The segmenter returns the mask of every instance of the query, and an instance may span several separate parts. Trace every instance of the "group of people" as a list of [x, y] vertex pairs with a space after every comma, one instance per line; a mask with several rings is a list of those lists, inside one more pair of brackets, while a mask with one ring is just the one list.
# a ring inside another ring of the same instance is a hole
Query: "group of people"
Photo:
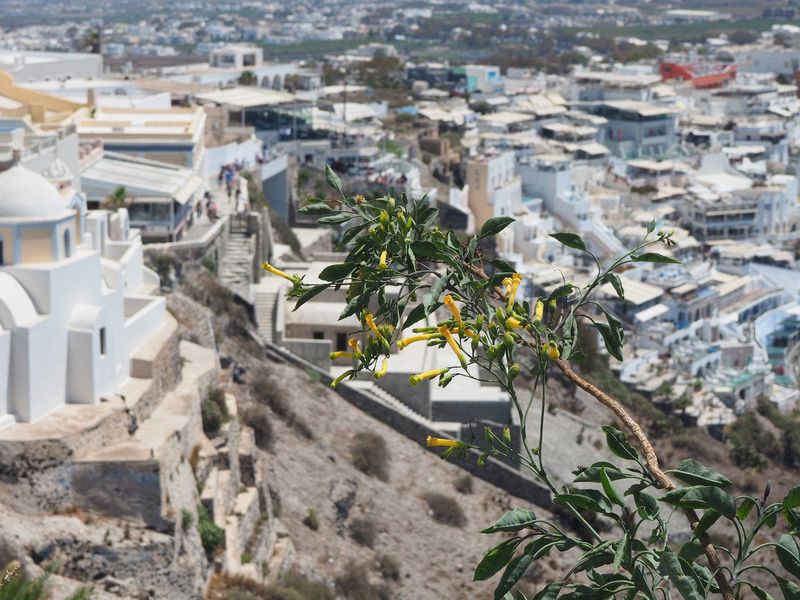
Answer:
[[218, 175], [218, 185], [225, 188], [229, 202], [234, 201], [235, 210], [236, 214], [241, 215], [248, 213], [250, 209], [249, 202], [242, 189], [243, 179], [239, 173], [244, 167], [244, 161], [237, 160], [232, 163], [222, 166]]

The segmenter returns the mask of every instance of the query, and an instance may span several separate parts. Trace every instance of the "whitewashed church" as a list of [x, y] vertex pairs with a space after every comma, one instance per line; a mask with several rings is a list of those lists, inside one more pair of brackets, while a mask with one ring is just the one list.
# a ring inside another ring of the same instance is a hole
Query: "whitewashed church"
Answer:
[[67, 403], [92, 404], [117, 391], [129, 376], [131, 354], [163, 326], [165, 319], [164, 298], [152, 295], [158, 289], [158, 277], [143, 265], [143, 249], [138, 231], [130, 229], [126, 209], [87, 211], [84, 197], [73, 189], [72, 175], [63, 162], [56, 158], [41, 175], [19, 165], [0, 173], [0, 428], [18, 422], [34, 422]]

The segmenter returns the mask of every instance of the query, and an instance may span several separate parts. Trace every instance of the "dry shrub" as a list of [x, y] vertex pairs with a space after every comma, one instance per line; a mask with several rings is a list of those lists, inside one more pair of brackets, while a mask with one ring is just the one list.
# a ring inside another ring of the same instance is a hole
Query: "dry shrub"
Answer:
[[389, 477], [389, 453], [384, 439], [380, 435], [370, 432], [358, 432], [354, 437], [351, 446], [351, 456], [353, 466], [368, 476], [375, 477], [383, 481], [388, 481]]
[[341, 597], [350, 600], [389, 600], [391, 597], [388, 587], [384, 585], [375, 585], [369, 581], [369, 572], [365, 565], [360, 565], [351, 561], [345, 566], [343, 571], [338, 575], [335, 581], [337, 590]]
[[377, 526], [375, 522], [368, 518], [359, 517], [352, 520], [349, 526], [349, 532], [352, 539], [357, 543], [362, 546], [373, 548], [377, 535]]
[[245, 424], [253, 429], [255, 442], [258, 447], [263, 450], [272, 450], [274, 439], [274, 433], [270, 415], [267, 408], [260, 405], [252, 404], [243, 411], [243, 419]]
[[438, 522], [447, 525], [455, 527], [462, 527], [466, 522], [466, 516], [457, 501], [450, 496], [437, 492], [426, 492], [422, 497], [426, 502], [432, 514], [433, 519]]
[[397, 559], [389, 555], [381, 555], [378, 559], [378, 569], [383, 579], [394, 581], [399, 581], [401, 574], [401, 567]]
[[251, 397], [257, 402], [267, 406], [281, 419], [303, 437], [309, 440], [314, 440], [314, 434], [311, 428], [292, 408], [283, 390], [283, 386], [277, 377], [266, 366], [260, 366], [254, 370], [248, 380]]
[[454, 487], [459, 493], [467, 495], [473, 493], [473, 477], [469, 474], [464, 474], [456, 479], [454, 482]]

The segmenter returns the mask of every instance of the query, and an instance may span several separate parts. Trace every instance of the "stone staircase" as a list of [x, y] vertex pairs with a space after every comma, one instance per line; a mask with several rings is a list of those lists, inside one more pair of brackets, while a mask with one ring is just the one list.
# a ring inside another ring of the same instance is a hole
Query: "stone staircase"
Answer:
[[225, 253], [218, 270], [220, 282], [232, 291], [247, 301], [252, 303], [253, 265], [253, 250], [251, 238], [248, 231], [246, 222], [242, 223], [239, 218], [232, 217], [231, 227], [225, 249]]
[[255, 294], [255, 315], [259, 333], [266, 342], [274, 343], [274, 332], [275, 308], [277, 303], [278, 295], [278, 291], [266, 291], [258, 290]]

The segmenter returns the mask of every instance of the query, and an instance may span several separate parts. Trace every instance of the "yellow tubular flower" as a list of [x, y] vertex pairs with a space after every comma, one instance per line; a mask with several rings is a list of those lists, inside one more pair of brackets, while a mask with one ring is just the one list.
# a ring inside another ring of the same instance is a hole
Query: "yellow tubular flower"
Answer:
[[453, 299], [452, 295], [448, 294], [444, 297], [443, 301], [445, 305], [452, 313], [454, 318], [457, 322], [459, 326], [460, 330], [463, 330], [463, 324], [459, 308], [456, 305]]
[[448, 372], [450, 368], [444, 368], [440, 369], [430, 370], [419, 374], [411, 375], [409, 379], [411, 385], [416, 385], [422, 381], [434, 378], [438, 376]]
[[298, 276], [292, 276], [275, 267], [271, 265], [267, 262], [263, 262], [261, 266], [265, 270], [274, 275], [281, 277], [290, 281], [294, 283], [298, 280]]
[[461, 445], [461, 442], [454, 440], [435, 437], [428, 435], [426, 441], [427, 446], [432, 447], [452, 447]]
[[543, 350], [551, 360], [558, 360], [560, 357], [560, 353], [557, 343], [550, 341], [543, 345]]
[[522, 277], [519, 273], [515, 273], [511, 279], [511, 283], [510, 290], [508, 293], [508, 306], [509, 308], [514, 305], [517, 292], [519, 286], [522, 279]]
[[511, 291], [512, 283], [513, 283], [511, 278], [507, 277], [502, 280], [502, 282], [507, 296], [510, 295]]
[[510, 317], [505, 320], [505, 325], [507, 329], [512, 329], [521, 328], [522, 324], [520, 320], [514, 317]]
[[351, 369], [344, 372], [335, 379], [333, 381], [330, 385], [331, 388], [334, 389], [336, 388], [338, 384], [346, 378], [350, 377], [356, 372]]
[[360, 348], [359, 350], [358, 340], [355, 338], [349, 338], [347, 342], [348, 345], [356, 355], [360, 355], [361, 353]]
[[387, 263], [387, 251], [383, 250], [380, 256], [378, 267], [378, 268], [382, 270], [386, 269]]
[[341, 351], [334, 352], [330, 352], [329, 356], [331, 360], [335, 360], [341, 358], [348, 358], [353, 359], [357, 357], [355, 353], [351, 352]]
[[368, 327], [380, 342], [386, 343], [384, 336], [380, 332], [375, 324], [373, 315], [370, 313], [366, 313], [364, 318]]
[[374, 373], [374, 378], [378, 379], [382, 378], [386, 373], [388, 368], [388, 358], [384, 358], [381, 366], [379, 370]]
[[439, 329], [440, 334], [444, 337], [448, 344], [455, 354], [463, 367], [466, 368], [467, 362], [462, 351], [453, 337], [448, 327], [446, 326], [441, 326]]
[[428, 333], [408, 337], [397, 341], [397, 347], [401, 350], [413, 343], [420, 341], [430, 340], [431, 339], [440, 337], [440, 333]]
[[535, 310], [534, 321], [539, 322], [542, 320], [544, 311], [544, 302], [540, 299], [538, 299], [535, 306]]

